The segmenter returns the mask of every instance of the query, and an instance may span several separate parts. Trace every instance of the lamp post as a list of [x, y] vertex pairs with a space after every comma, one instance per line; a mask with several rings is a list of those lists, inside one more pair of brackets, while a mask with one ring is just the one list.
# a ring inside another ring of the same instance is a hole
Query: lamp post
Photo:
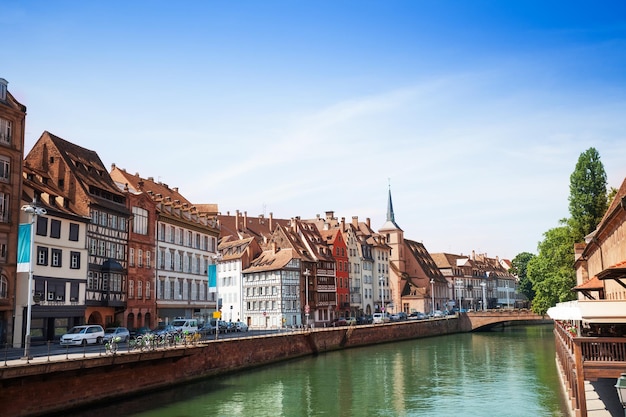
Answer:
[[506, 294], [507, 304], [507, 308], [508, 310], [510, 306], [509, 301], [509, 292], [508, 281], [509, 280], [505, 281]]
[[435, 305], [434, 302], [434, 279], [432, 279], [430, 280], [431, 288], [431, 314], [434, 314]]
[[34, 199], [31, 204], [22, 206], [21, 210], [29, 214], [31, 218], [30, 235], [30, 249], [28, 286], [27, 301], [27, 315], [25, 340], [24, 359], [31, 359], [30, 351], [31, 333], [31, 324], [33, 292], [34, 257], [36, 256], [34, 249], [35, 247], [34, 243], [36, 222], [37, 216], [47, 214], [46, 210], [36, 206]]
[[379, 276], [379, 280], [381, 292], [381, 304], [382, 320], [384, 324], [385, 322], [385, 311], [384, 292], [384, 278], [381, 274], [381, 276]]
[[463, 281], [459, 279], [457, 279], [456, 282], [458, 290], [458, 313], [460, 313], [462, 308], [462, 289]]
[[485, 311], [486, 311], [486, 282], [481, 282], [480, 285], [482, 288], [482, 310]]
[[309, 277], [311, 273], [308, 268], [304, 270], [303, 276], [304, 274], [306, 283], [305, 285], [305, 310], [306, 326], [308, 329], [309, 323], [309, 316], [310, 312], [309, 299]]
[[624, 409], [625, 417], [626, 417], [626, 373], [621, 373], [621, 376], [617, 379], [615, 387], [616, 388], [620, 403]]

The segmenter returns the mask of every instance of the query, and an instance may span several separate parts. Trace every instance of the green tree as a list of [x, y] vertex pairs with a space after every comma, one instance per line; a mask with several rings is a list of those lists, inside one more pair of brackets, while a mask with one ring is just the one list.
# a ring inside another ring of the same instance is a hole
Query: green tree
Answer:
[[527, 266], [531, 259], [532, 259], [536, 256], [534, 254], [527, 252], [522, 252], [515, 257], [511, 262], [512, 266], [510, 272], [519, 278], [519, 282], [518, 287], [520, 292], [525, 295], [527, 299], [531, 301], [534, 299], [535, 293], [532, 287], [532, 282], [528, 279], [527, 272]]
[[569, 222], [576, 242], [582, 241], [586, 235], [593, 232], [607, 210], [607, 177], [602, 163], [599, 154], [596, 149], [592, 147], [581, 154], [578, 160], [574, 171], [570, 177], [570, 184], [569, 207], [571, 218]]
[[527, 267], [527, 276], [531, 283], [535, 294], [532, 305], [533, 311], [539, 314], [545, 314], [548, 308], [553, 306], [557, 303], [574, 299], [575, 295], [571, 289], [576, 285], [575, 272], [573, 268], [574, 260], [573, 246], [576, 241], [572, 229], [564, 218], [561, 222], [562, 226], [551, 229], [544, 233], [544, 240], [538, 244], [538, 255], [529, 260]]

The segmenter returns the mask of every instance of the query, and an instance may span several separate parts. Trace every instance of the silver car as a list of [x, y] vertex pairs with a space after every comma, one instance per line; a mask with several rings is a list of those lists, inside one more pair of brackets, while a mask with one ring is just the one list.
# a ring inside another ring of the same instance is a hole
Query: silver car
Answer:
[[104, 342], [107, 342], [111, 340], [115, 337], [118, 337], [117, 341], [122, 342], [127, 342], [130, 338], [130, 333], [128, 329], [124, 327], [112, 327], [104, 329]]
[[77, 346], [91, 344], [101, 344], [104, 338], [104, 329], [99, 325], [84, 325], [80, 326], [76, 326], [72, 328], [60, 338], [60, 344], [66, 346], [73, 345]]

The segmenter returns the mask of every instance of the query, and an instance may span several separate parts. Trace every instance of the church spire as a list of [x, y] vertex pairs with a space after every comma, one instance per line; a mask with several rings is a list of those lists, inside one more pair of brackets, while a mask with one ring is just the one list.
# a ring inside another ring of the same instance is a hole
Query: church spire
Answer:
[[389, 183], [388, 200], [387, 216], [386, 220], [395, 224], [395, 217], [393, 209], [392, 199], [390, 185]]
[[395, 217], [392, 200], [390, 184], [389, 183], [388, 199], [388, 203], [386, 221], [381, 230], [402, 230], [395, 221]]

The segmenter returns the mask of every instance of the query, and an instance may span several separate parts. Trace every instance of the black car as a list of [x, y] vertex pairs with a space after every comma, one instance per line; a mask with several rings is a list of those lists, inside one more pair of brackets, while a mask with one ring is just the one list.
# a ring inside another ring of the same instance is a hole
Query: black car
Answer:
[[356, 318], [357, 324], [361, 325], [364, 324], [372, 324], [373, 320], [372, 316], [370, 315], [363, 315], [365, 316], [360, 316]]

